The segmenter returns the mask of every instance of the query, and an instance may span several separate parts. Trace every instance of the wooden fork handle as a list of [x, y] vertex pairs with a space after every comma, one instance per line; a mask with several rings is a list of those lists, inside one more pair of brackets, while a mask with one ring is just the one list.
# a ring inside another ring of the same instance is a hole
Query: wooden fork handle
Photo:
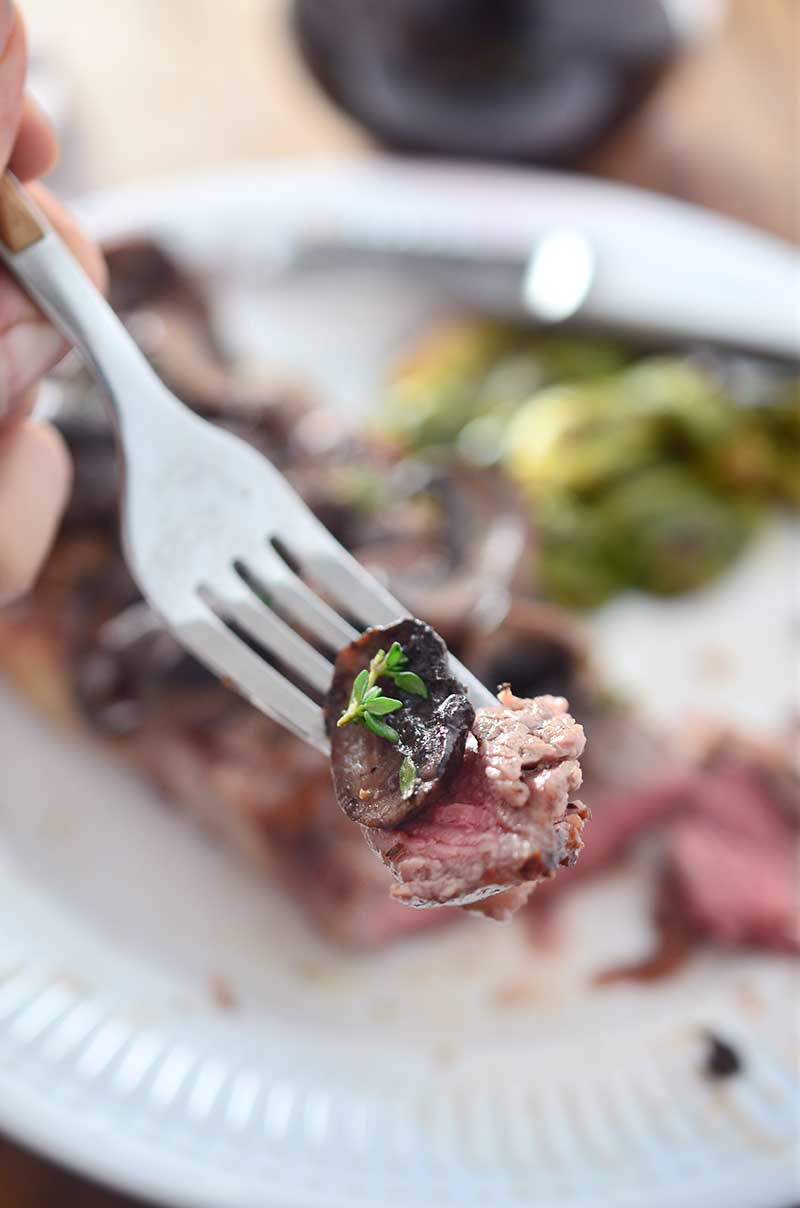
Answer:
[[16, 253], [24, 250], [44, 237], [45, 231], [28, 201], [23, 190], [14, 177], [6, 171], [0, 178], [0, 240], [10, 252]]

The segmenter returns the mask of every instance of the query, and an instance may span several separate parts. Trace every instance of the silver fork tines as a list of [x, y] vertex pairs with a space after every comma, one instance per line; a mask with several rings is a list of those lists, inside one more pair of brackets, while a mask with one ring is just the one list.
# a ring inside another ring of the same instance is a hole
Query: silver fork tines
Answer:
[[[103, 387], [117, 428], [124, 467], [123, 536], [129, 567], [147, 602], [188, 650], [272, 718], [323, 752], [328, 750], [321, 707], [309, 692], [321, 699], [330, 684], [333, 657], [358, 631], [342, 613], [362, 627], [389, 624], [408, 612], [335, 541], [273, 465], [244, 441], [201, 420], [165, 388], [119, 320], [21, 188], [6, 175], [0, 206], [21, 211], [23, 222], [0, 232], [0, 255], [39, 305], [87, 360]], [[462, 679], [475, 706], [492, 703], [495, 698], [454, 659], [454, 673]]]

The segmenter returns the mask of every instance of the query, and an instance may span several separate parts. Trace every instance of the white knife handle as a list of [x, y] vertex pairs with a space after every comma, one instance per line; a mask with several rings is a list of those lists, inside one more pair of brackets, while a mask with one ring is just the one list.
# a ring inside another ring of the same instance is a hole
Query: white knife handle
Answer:
[[679, 341], [713, 341], [793, 360], [800, 358], [800, 253], [792, 245], [700, 207], [640, 189], [583, 176], [539, 170], [509, 170], [403, 161], [387, 158], [352, 166], [339, 185], [330, 181], [318, 203], [312, 199], [297, 232], [298, 245], [303, 243], [303, 223], [313, 225], [318, 207], [320, 226], [349, 240], [381, 246], [457, 253], [485, 262], [518, 263], [522, 281], [525, 266], [544, 238], [565, 230], [587, 243], [593, 252], [593, 282], [576, 317], [598, 325]]
[[600, 185], [592, 203], [587, 205], [579, 228], [595, 249], [595, 278], [581, 312], [585, 318], [662, 338], [718, 341], [794, 361], [800, 357], [800, 255], [795, 248], [759, 231], [691, 205], [639, 191]]

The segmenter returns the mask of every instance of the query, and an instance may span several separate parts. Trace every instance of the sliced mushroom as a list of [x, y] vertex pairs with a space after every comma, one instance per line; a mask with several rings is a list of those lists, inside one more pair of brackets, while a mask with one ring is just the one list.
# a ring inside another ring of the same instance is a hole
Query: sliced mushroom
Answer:
[[[463, 686], [452, 677], [446, 644], [428, 625], [410, 618], [384, 628], [371, 628], [339, 653], [325, 711], [331, 742], [331, 763], [338, 804], [349, 817], [367, 827], [396, 828], [441, 796], [460, 766], [474, 714]], [[348, 706], [355, 678], [380, 650], [388, 651], [396, 641], [409, 661], [402, 668], [421, 677], [427, 690], [427, 698], [404, 690], [388, 677], [379, 681], [385, 695], [402, 701], [403, 707], [385, 717], [399, 737], [396, 743], [375, 734], [357, 721], [340, 727], [336, 724]]]
[[[454, 461], [445, 460], [430, 463], [411, 461], [400, 463], [391, 479], [390, 504], [380, 513], [384, 531], [364, 532], [353, 548], [356, 555], [415, 615], [424, 617], [454, 648], [464, 642], [466, 635], [476, 630], [485, 633], [495, 628], [506, 615], [512, 593], [523, 577], [532, 577], [536, 551], [532, 533], [520, 510], [515, 492], [495, 474], [460, 465]], [[387, 519], [406, 520], [406, 527], [387, 532]], [[412, 517], [419, 521], [415, 528], [407, 522]], [[404, 513], [399, 502], [405, 501]]]

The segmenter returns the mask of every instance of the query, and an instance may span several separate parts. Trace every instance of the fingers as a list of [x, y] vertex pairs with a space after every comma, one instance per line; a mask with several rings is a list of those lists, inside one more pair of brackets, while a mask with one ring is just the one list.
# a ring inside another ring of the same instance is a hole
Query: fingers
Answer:
[[33, 99], [23, 95], [26, 64], [26, 42], [24, 25], [14, 5], [8, 0], [0, 0], [0, 172], [8, 166], [24, 181], [42, 175], [52, 168], [57, 158], [57, 142], [49, 122]]
[[[61, 337], [4, 270], [0, 270], [0, 433], [4, 424], [18, 419], [25, 412], [25, 400], [33, 384], [53, 367], [64, 354], [67, 346]], [[97, 286], [103, 290], [106, 285], [106, 268], [100, 252], [82, 233], [74, 219], [39, 185], [29, 185], [30, 192]]]
[[[26, 186], [28, 192], [60, 235], [98, 288], [105, 292], [107, 284], [107, 274], [104, 260], [97, 246], [84, 235], [73, 216], [40, 184], [32, 183]], [[38, 320], [44, 322], [43, 316], [36, 306], [16, 284], [6, 270], [0, 268], [0, 334], [16, 323]]]
[[15, 142], [23, 110], [23, 92], [26, 63], [26, 53], [24, 29], [14, 6], [7, 0], [0, 0], [0, 169], [6, 169]]
[[[20, 418], [33, 395], [32, 386], [63, 355], [65, 343], [5, 272], [0, 274], [0, 604], [29, 590], [52, 541], [68, 494], [72, 470], [66, 448], [55, 429]], [[26, 56], [24, 27], [11, 0], [0, 0], [0, 173], [9, 165], [24, 180], [41, 174], [53, 165], [57, 152], [55, 137], [34, 102], [23, 99]], [[42, 190], [36, 190], [37, 200], [97, 285], [105, 286], [105, 271], [98, 251], [83, 237], [72, 219]]]
[[48, 425], [25, 421], [0, 439], [0, 605], [29, 590], [49, 549], [57, 528], [69, 490], [71, 475], [69, 458], [61, 437]]
[[58, 143], [54, 132], [48, 120], [32, 97], [26, 96], [23, 101], [22, 113], [16, 141], [10, 159], [9, 166], [19, 179], [27, 181], [44, 175], [53, 168], [58, 158]]
[[74, 216], [66, 209], [39, 183], [31, 183], [27, 187], [31, 195], [69, 247], [97, 287], [104, 293], [108, 285], [107, 270], [104, 258], [97, 245], [84, 234]]
[[[44, 319], [16, 323], [0, 335], [0, 438], [9, 426], [17, 422], [29, 409], [32, 398], [32, 388], [39, 379], [53, 368], [65, 353], [67, 345], [56, 331]], [[0, 295], [4, 289], [4, 284], [0, 281]]]

